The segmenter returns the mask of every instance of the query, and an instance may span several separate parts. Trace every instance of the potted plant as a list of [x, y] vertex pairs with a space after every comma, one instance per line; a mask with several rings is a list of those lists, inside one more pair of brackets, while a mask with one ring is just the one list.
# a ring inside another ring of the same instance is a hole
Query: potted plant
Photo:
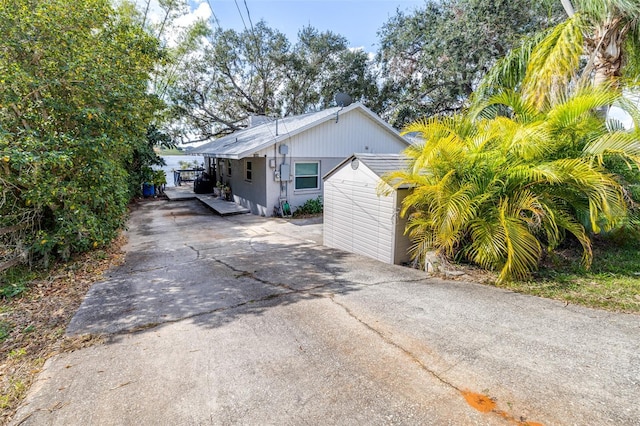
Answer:
[[154, 171], [149, 166], [145, 166], [141, 168], [142, 188], [142, 194], [145, 198], [155, 195], [155, 187], [153, 181], [153, 177]]
[[158, 195], [164, 194], [165, 187], [167, 183], [166, 179], [166, 175], [164, 171], [165, 170], [155, 170], [153, 173], [153, 178], [152, 178], [154, 186], [155, 186], [155, 193]]

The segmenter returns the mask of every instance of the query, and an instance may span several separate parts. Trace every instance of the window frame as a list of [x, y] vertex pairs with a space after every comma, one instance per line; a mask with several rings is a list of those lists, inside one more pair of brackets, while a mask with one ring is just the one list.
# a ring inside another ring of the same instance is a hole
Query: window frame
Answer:
[[[298, 161], [294, 162], [294, 178], [293, 176], [294, 184], [294, 191], [316, 191], [320, 190], [320, 161], [315, 160], [310, 160], [308, 161]], [[316, 164], [316, 175], [298, 175], [297, 168], [299, 164]], [[316, 187], [310, 188], [298, 188], [298, 178], [308, 178], [311, 177], [316, 177]]]
[[244, 165], [244, 180], [248, 182], [252, 182], [253, 167], [252, 160], [246, 159]]

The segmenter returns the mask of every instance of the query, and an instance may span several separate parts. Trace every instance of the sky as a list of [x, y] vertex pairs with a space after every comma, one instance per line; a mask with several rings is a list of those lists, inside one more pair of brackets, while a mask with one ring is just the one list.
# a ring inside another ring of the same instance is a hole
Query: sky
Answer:
[[244, 25], [250, 27], [247, 9], [254, 24], [262, 19], [271, 27], [283, 32], [293, 44], [297, 39], [298, 31], [309, 24], [321, 31], [329, 30], [343, 36], [347, 39], [349, 47], [362, 48], [368, 52], [376, 52], [378, 45], [377, 31], [399, 10], [410, 12], [425, 4], [424, 0], [272, 0], [190, 0], [191, 14], [182, 18], [182, 22], [186, 23], [196, 17], [210, 18], [211, 14], [210, 3], [214, 14], [223, 29], [244, 30]]

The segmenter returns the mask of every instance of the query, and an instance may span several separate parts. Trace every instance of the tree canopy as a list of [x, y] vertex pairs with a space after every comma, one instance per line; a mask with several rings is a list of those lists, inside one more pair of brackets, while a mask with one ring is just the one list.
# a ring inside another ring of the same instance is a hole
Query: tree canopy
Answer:
[[[485, 268], [499, 270], [498, 280], [523, 279], [536, 269], [545, 250], [553, 250], [570, 234], [582, 245], [584, 264], [589, 267], [591, 259], [591, 238], [594, 234], [611, 231], [626, 226], [638, 236], [638, 222], [628, 214], [638, 210], [638, 184], [640, 180], [640, 115], [637, 106], [625, 99], [621, 90], [628, 61], [620, 60], [638, 55], [636, 5], [625, 0], [595, 3], [584, 0], [569, 8], [570, 16], [553, 28], [528, 38], [496, 64], [484, 78], [473, 98], [472, 108], [462, 114], [418, 121], [405, 130], [421, 135], [422, 142], [407, 150], [412, 166], [389, 177], [415, 188], [413, 194], [405, 199], [405, 212], [411, 211], [409, 228], [414, 241], [414, 254], [419, 260], [431, 249], [449, 257], [469, 260]], [[601, 112], [616, 102], [633, 117], [633, 129], [627, 129]], [[601, 48], [608, 44], [613, 55], [604, 55]]]
[[217, 29], [210, 32], [202, 47], [191, 52], [188, 61], [183, 62], [179, 69], [179, 76], [170, 87], [168, 99], [176, 120], [181, 124], [183, 133], [204, 140], [221, 136], [246, 126], [248, 115], [271, 115], [282, 116], [303, 113], [330, 106], [336, 93], [347, 92], [355, 99], [368, 102], [378, 94], [375, 77], [370, 68], [370, 62], [365, 52], [348, 49], [345, 38], [329, 31], [321, 32], [312, 27], [305, 27], [299, 33], [297, 42], [293, 44], [279, 31], [270, 27], [263, 20], [242, 31]]
[[384, 103], [382, 110], [384, 117], [399, 128], [421, 117], [461, 112], [484, 74], [524, 36], [530, 35], [550, 26], [559, 19], [561, 11], [560, 3], [547, 1], [501, 0], [447, 0], [426, 2], [425, 6], [410, 13], [398, 12], [380, 29], [381, 47], [377, 57], [384, 77], [381, 97]]
[[621, 159], [638, 171], [640, 164], [640, 148], [638, 133], [607, 127], [596, 111], [598, 107], [610, 104], [620, 97], [619, 93], [604, 87], [585, 89], [539, 111], [535, 104], [512, 93], [494, 97], [490, 103], [509, 107], [513, 113], [510, 117], [499, 115], [488, 118], [479, 118], [468, 115], [425, 119], [408, 126], [406, 132], [418, 133], [424, 141], [406, 150], [411, 162], [408, 170], [390, 174], [389, 180], [399, 186], [407, 183], [415, 189], [403, 202], [404, 214], [410, 213], [408, 229], [414, 242], [412, 252], [419, 261], [431, 250], [453, 259], [471, 261], [485, 268], [499, 271], [499, 281], [525, 278], [536, 269], [544, 251], [555, 249], [569, 233], [583, 246], [585, 266], [591, 263], [591, 236], [593, 232], [609, 231], [622, 224], [627, 213], [627, 200], [623, 184], [607, 166], [607, 161]]

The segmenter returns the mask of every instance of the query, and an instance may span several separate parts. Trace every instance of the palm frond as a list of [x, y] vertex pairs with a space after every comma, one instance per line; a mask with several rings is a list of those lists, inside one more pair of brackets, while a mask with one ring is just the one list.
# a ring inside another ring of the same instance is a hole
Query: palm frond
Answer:
[[530, 102], [519, 93], [512, 90], [504, 90], [489, 98], [486, 103], [487, 107], [494, 105], [502, 105], [506, 107], [511, 111], [513, 119], [519, 122], [526, 123], [537, 119], [540, 115], [534, 104]]
[[439, 207], [436, 213], [439, 218], [439, 225], [437, 231], [440, 244], [446, 254], [451, 255], [466, 231], [467, 223], [475, 217], [476, 213], [476, 209], [474, 208], [473, 197], [474, 188], [471, 181], [439, 199]]
[[530, 56], [525, 77], [523, 81], [521, 91], [524, 97], [531, 100], [538, 110], [542, 110], [545, 105], [552, 104], [555, 96], [560, 93], [565, 93], [568, 85], [577, 72], [583, 50], [583, 40], [581, 14], [577, 13], [572, 17], [556, 26], [550, 34], [536, 45]]
[[555, 221], [559, 227], [571, 233], [579, 242], [583, 248], [582, 263], [588, 268], [591, 264], [593, 256], [591, 242], [584, 227], [571, 215], [564, 212], [557, 212], [556, 215]]
[[579, 159], [561, 159], [554, 162], [551, 166], [556, 168], [557, 173], [564, 177], [563, 183], [588, 198], [590, 226], [596, 233], [603, 229], [607, 230], [612, 228], [626, 212], [626, 206], [620, 185], [605, 170], [594, 164], [587, 161], [587, 159], [577, 158]]
[[542, 157], [546, 154], [551, 151], [554, 141], [546, 123], [541, 121], [524, 124], [505, 117], [498, 117], [491, 121], [491, 133], [499, 135], [501, 143], [499, 147], [497, 147], [508, 160], [514, 164], [522, 160], [527, 161]]
[[599, 138], [585, 145], [583, 151], [584, 155], [601, 156], [609, 153], [613, 153], [626, 156], [636, 161], [640, 158], [640, 136], [637, 132], [618, 131], [606, 133]]
[[514, 279], [521, 279], [525, 278], [537, 267], [541, 254], [541, 247], [539, 241], [531, 232], [528, 226], [522, 220], [520, 214], [527, 204], [532, 202], [536, 199], [527, 194], [516, 194], [513, 199], [506, 198], [501, 201], [499, 208], [499, 218], [501, 226], [504, 230], [505, 244], [507, 249], [505, 255], [504, 264], [498, 276], [498, 282]]
[[531, 37], [524, 38], [520, 46], [510, 51], [507, 56], [500, 59], [489, 71], [483, 78], [471, 98], [471, 103], [469, 111], [470, 117], [475, 120], [488, 106], [485, 101], [496, 93], [506, 90], [514, 90], [518, 89], [524, 78], [531, 55], [536, 46], [550, 34], [552, 30], [547, 30]]
[[620, 94], [606, 86], [602, 86], [597, 88], [589, 87], [581, 90], [569, 97], [562, 96], [563, 99], [547, 112], [547, 119], [550, 127], [556, 129], [571, 127], [577, 123], [582, 121], [585, 115], [594, 115], [596, 110], [603, 107], [607, 107], [620, 99]]
[[578, 12], [580, 12], [592, 18], [601, 18], [609, 15], [610, 16], [623, 15], [635, 17], [640, 16], [640, 4], [635, 0], [573, 0], [575, 6]]
[[507, 252], [506, 237], [504, 229], [494, 215], [498, 212], [494, 209], [494, 211], [485, 213], [482, 217], [478, 217], [469, 223], [469, 231], [471, 242], [464, 251], [466, 257], [480, 266], [485, 269], [494, 270], [503, 265], [505, 255]]
[[434, 221], [422, 213], [417, 212], [409, 218], [405, 233], [408, 234], [412, 242], [411, 246], [409, 248], [409, 253], [414, 260], [421, 261], [427, 252], [433, 251], [436, 245], [436, 242], [434, 238], [436, 234], [433, 231]]
[[[640, 127], [640, 108], [638, 108], [638, 105], [626, 96], [622, 96], [616, 101], [616, 106], [618, 106], [628, 114], [631, 116], [633, 123], [633, 128], [637, 131]], [[631, 93], [635, 92], [636, 96], [640, 96], [638, 94], [640, 91], [640, 81], [638, 87], [634, 87], [631, 89]], [[639, 65], [639, 72], [637, 78], [640, 79], [640, 62]], [[639, 54], [639, 63], [640, 61], [640, 51]], [[628, 92], [627, 95], [631, 95]], [[640, 39], [639, 44], [640, 46]]]
[[522, 164], [509, 168], [505, 173], [508, 179], [526, 187], [537, 184], [559, 184], [563, 182], [564, 177], [559, 175], [555, 169], [545, 164], [532, 165], [530, 164]]

